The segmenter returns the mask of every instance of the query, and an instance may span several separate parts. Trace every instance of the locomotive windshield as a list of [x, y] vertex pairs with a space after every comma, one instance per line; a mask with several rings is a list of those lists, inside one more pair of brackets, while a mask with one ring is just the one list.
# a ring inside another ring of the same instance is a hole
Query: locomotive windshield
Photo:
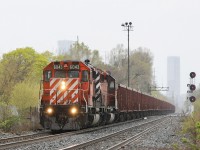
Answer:
[[66, 71], [62, 70], [56, 70], [55, 73], [55, 78], [66, 78]]
[[111, 89], [114, 89], [115, 87], [114, 81], [111, 81], [109, 85], [110, 90]]
[[79, 78], [79, 71], [68, 71], [68, 73], [67, 73], [69, 78]]

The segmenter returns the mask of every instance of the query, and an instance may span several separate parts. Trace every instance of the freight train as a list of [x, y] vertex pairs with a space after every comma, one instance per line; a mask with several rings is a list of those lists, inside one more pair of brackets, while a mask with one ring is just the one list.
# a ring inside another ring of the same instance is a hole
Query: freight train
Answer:
[[108, 124], [115, 122], [124, 121], [136, 118], [139, 118], [152, 115], [158, 115], [172, 113], [175, 111], [175, 106], [171, 104], [135, 90], [120, 84], [121, 85], [116, 85], [115, 78], [108, 71], [104, 71], [92, 65], [89, 60], [85, 60], [85, 62], [67, 60], [69, 61], [58, 61], [52, 62], [43, 69], [43, 80], [41, 81], [40, 92], [40, 123], [45, 129], [49, 129], [53, 131], [64, 130], [78, 130], [84, 128]]

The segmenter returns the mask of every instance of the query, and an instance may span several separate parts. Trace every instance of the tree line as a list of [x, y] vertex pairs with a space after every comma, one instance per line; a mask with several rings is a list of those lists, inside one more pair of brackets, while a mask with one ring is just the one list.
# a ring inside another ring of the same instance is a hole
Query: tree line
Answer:
[[[75, 42], [71, 47], [69, 51], [62, 55], [55, 55], [49, 51], [46, 51], [42, 53], [38, 53], [37, 51], [30, 47], [18, 48], [10, 52], [4, 54], [0, 60], [0, 121], [3, 122], [7, 120], [11, 115], [15, 109], [11, 109], [12, 107], [16, 109], [15, 113], [18, 113], [19, 116], [27, 116], [27, 109], [31, 106], [38, 106], [39, 102], [39, 92], [40, 82], [42, 78], [42, 71], [45, 66], [52, 61], [58, 60], [79, 60], [84, 61], [85, 59], [89, 59], [93, 65], [103, 70], [110, 71], [118, 83], [122, 84], [127, 85], [127, 50], [121, 43], [112, 49], [110, 53], [109, 63], [104, 63], [102, 58], [100, 55], [98, 50], [92, 50], [84, 43]], [[131, 87], [145, 93], [149, 93], [148, 87], [153, 83], [152, 78], [152, 74], [153, 56], [149, 49], [140, 47], [130, 51], [130, 87]]]

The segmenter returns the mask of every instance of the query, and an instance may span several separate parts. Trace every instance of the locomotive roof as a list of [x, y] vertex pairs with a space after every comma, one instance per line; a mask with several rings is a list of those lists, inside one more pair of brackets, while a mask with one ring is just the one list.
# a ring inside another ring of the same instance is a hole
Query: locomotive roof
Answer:
[[62, 60], [60, 61], [56, 60], [51, 62], [52, 63], [57, 63], [62, 62], [66, 63], [70, 62], [75, 63], [80, 62], [87, 66], [89, 68], [94, 68], [101, 72], [102, 73], [103, 72], [107, 73], [107, 75], [111, 77], [115, 80], [116, 79], [112, 76], [110, 72], [106, 71], [104, 71], [96, 67], [89, 63], [87, 64], [86, 65], [85, 61], [75, 60]]
[[80, 62], [85, 63], [83, 61], [77, 60], [63, 60], [59, 61], [57, 60], [52, 62]]

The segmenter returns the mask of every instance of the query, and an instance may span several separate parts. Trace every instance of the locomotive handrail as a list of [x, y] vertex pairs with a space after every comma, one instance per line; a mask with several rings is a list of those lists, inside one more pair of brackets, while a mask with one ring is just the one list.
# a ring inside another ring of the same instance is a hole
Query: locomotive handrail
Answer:
[[84, 91], [83, 93], [83, 98], [86, 104], [86, 113], [88, 113], [88, 105], [84, 95]]
[[43, 80], [40, 80], [40, 85], [39, 96], [38, 109], [38, 113], [40, 110], [41, 102], [43, 93], [43, 89], [42, 84]]

